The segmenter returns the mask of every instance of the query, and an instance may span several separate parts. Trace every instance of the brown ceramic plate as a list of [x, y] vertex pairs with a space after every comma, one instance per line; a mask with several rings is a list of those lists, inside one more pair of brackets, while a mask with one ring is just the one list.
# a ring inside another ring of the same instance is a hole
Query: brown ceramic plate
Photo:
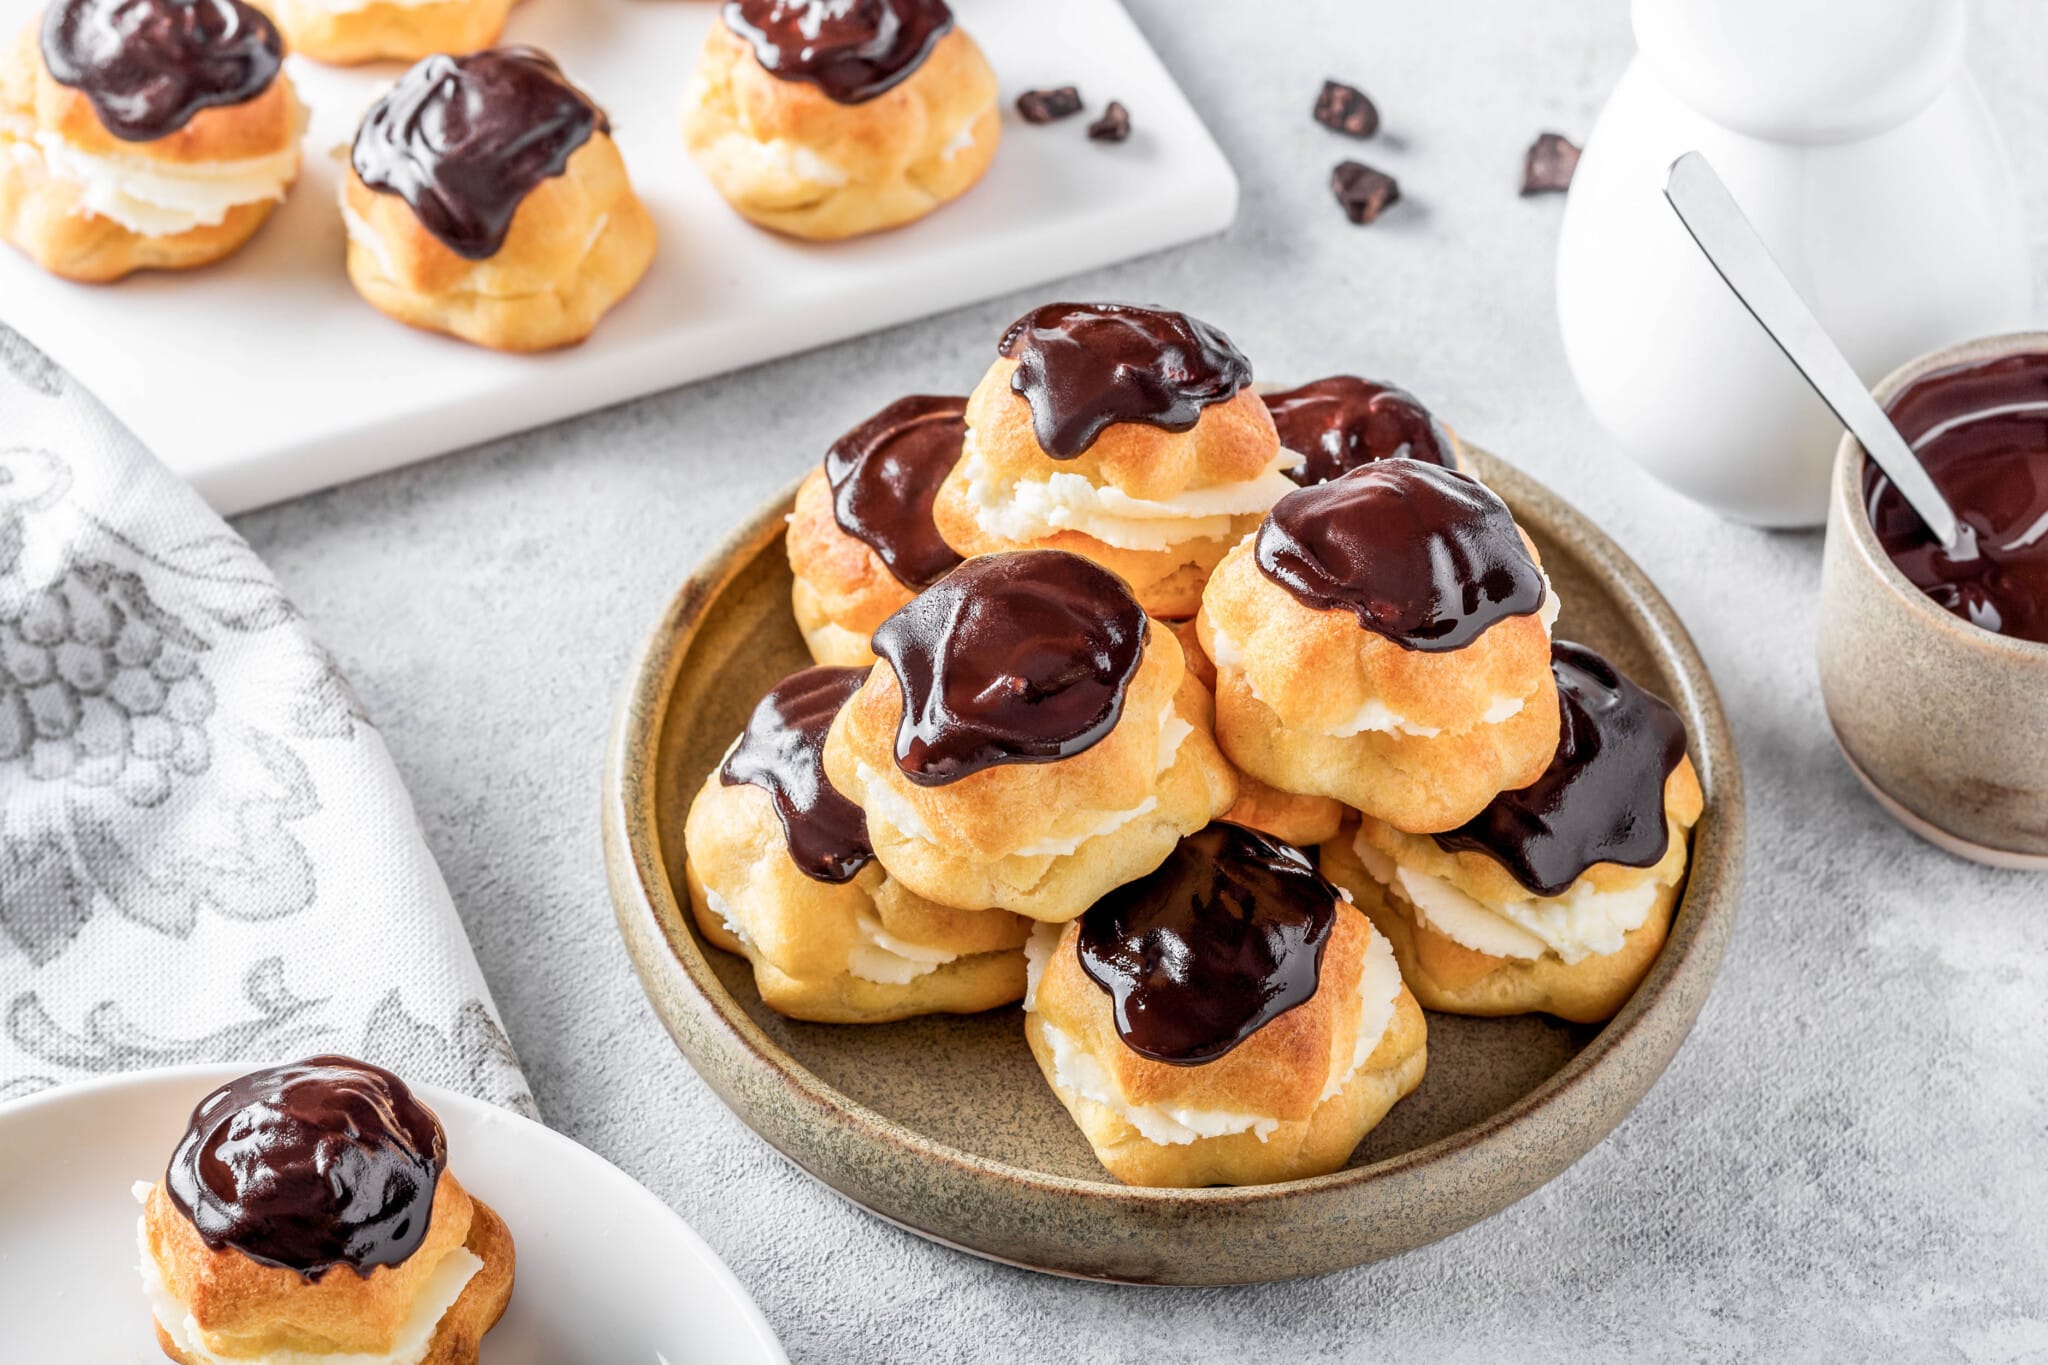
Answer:
[[1540, 1187], [1597, 1144], [1648, 1091], [1688, 1032], [1712, 985], [1732, 926], [1741, 878], [1742, 794], [1734, 747], [1712, 683], [1686, 632], [1642, 573], [1602, 532], [1540, 485], [1483, 452], [1467, 449], [1473, 470], [1501, 494], [1533, 537], [1564, 605], [1558, 633], [1593, 645], [1679, 708], [1708, 802], [1696, 831], [1688, 884], [1665, 950], [1633, 1000], [1604, 1028], [1570, 1026], [1539, 1015], [1494, 1021], [1430, 1014], [1429, 1067], [1422, 1085], [1367, 1137], [1345, 1171], [1266, 1187], [1159, 1190], [1126, 1187], [1109, 1178], [1036, 1070], [1014, 1009], [877, 1026], [825, 1026], [786, 1020], [761, 1005], [746, 961], [707, 946], [695, 929], [682, 892], [683, 823], [690, 799], [770, 684], [809, 661], [791, 614], [783, 534], [790, 495], [764, 508], [685, 583], [638, 660], [612, 737], [604, 796], [605, 849], [619, 925], [654, 1008], [701, 1075], [740, 1117], [803, 1170], [870, 1211], [930, 1238], [980, 1255], [1047, 1272], [1124, 1281], [1185, 1284], [1256, 1282], [1328, 1272], [1408, 1251], [1492, 1215]]

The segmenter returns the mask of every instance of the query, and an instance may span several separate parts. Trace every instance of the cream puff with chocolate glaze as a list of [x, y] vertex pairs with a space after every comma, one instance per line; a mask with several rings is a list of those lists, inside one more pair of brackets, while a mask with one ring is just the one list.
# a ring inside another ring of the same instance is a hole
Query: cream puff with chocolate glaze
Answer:
[[793, 610], [813, 658], [820, 664], [852, 666], [873, 663], [869, 638], [881, 622], [962, 561], [938, 534], [930, 509], [941, 481], [959, 457], [964, 430], [964, 398], [917, 395], [898, 399], [839, 438], [799, 488], [785, 543], [793, 577]]
[[878, 1022], [937, 1012], [971, 1013], [1011, 1003], [1022, 995], [1028, 922], [999, 910], [953, 910], [911, 893], [874, 860], [863, 813], [825, 778], [821, 753], [827, 727], [867, 674], [865, 669], [813, 667], [785, 678], [758, 704], [745, 730], [697, 795], [685, 822], [686, 880], [694, 917], [707, 940], [750, 961], [763, 1002], [788, 1017], [828, 1023]]
[[414, 61], [433, 54], [465, 54], [496, 43], [514, 0], [263, 0], [295, 52], [325, 64], [350, 65], [382, 60]]
[[1235, 766], [1281, 791], [1326, 795], [1411, 833], [1447, 830], [1475, 816], [1497, 792], [1536, 781], [1556, 748], [1559, 720], [1548, 642], [1557, 604], [1532, 545], [1497, 496], [1465, 474], [1406, 458], [1375, 462], [1283, 498], [1255, 533], [1230, 551], [1209, 581], [1197, 625], [1201, 642], [1217, 668], [1218, 740]]
[[1635, 990], [1664, 943], [1688, 864], [1688, 834], [1703, 812], [1703, 794], [1677, 713], [1585, 646], [1558, 641], [1552, 655], [1563, 718], [1554, 760], [1536, 782], [1498, 795], [1476, 818], [1435, 836], [1407, 834], [1366, 816], [1353, 835], [1323, 845], [1323, 874], [1348, 889], [1393, 945], [1407, 982], [1426, 1008], [1460, 1014], [1495, 1015], [1540, 1011], [1585, 1024], [1609, 1019]]
[[1026, 1037], [1045, 1077], [1109, 1172], [1129, 1185], [1183, 1187], [1260, 1184], [1308, 1177], [1341, 1169], [1365, 1134], [1419, 1084], [1426, 1064], [1426, 1023], [1387, 942], [1298, 849], [1241, 826], [1218, 822], [1182, 840], [1159, 869], [1111, 892], [1079, 919], [1063, 927], [1039, 926], [1030, 945], [1031, 979], [1025, 1002]]
[[940, 491], [933, 513], [945, 540], [964, 555], [1023, 548], [1063, 549], [1091, 558], [1124, 578], [1148, 613], [1166, 617], [1193, 616], [1209, 571], [1276, 501], [1295, 487], [1288, 474], [1302, 458], [1283, 449], [1266, 408], [1252, 388], [1252, 366], [1222, 332], [1186, 314], [1129, 305], [1056, 303], [1041, 307], [1012, 324], [998, 345], [999, 356], [969, 398], [962, 458]]
[[390, 1071], [345, 1057], [326, 1055], [250, 1073], [210, 1093], [197, 1106], [161, 1180], [135, 1187], [144, 1208], [138, 1229], [141, 1274], [161, 1348], [181, 1365], [213, 1365], [286, 1360], [304, 1365], [325, 1359], [393, 1365], [476, 1365], [481, 1338], [500, 1319], [512, 1292], [515, 1256], [512, 1235], [497, 1214], [467, 1191], [448, 1168], [447, 1141], [437, 1117]]
[[186, 269], [213, 263], [235, 252], [257, 232], [297, 179], [305, 114], [282, 67], [283, 41], [272, 21], [240, 0], [54, 0], [0, 57], [0, 234], [47, 271], [80, 282], [108, 282], [142, 269]]
[[924, 216], [969, 190], [987, 170], [1000, 139], [997, 81], [982, 54], [942, 0], [728, 0], [709, 32], [685, 94], [683, 130], [687, 149], [723, 198], [754, 224], [805, 239], [836, 240], [899, 226]]
[[824, 750], [830, 783], [862, 806], [877, 859], [891, 876], [924, 898], [966, 910], [1002, 909], [1046, 922], [1074, 919], [1107, 890], [1155, 868], [1179, 839], [1231, 806], [1237, 781], [1212, 738], [1209, 696], [1188, 671], [1172, 633], [1153, 626], [1119, 578], [1089, 561], [1055, 550], [972, 557], [885, 621], [872, 637], [879, 661], [832, 724]]
[[1261, 392], [1261, 398], [1271, 414], [1283, 446], [1303, 456], [1302, 463], [1289, 472], [1302, 487], [1325, 482], [1366, 464], [1385, 459], [1408, 458], [1453, 469], [1463, 469], [1460, 444], [1451, 431], [1410, 393], [1386, 383], [1341, 374], [1322, 378], [1292, 389]]
[[580, 342], [645, 273], [656, 246], [653, 221], [632, 188], [604, 112], [541, 51], [508, 46], [460, 56], [432, 55], [414, 66], [370, 108], [353, 142], [342, 197], [351, 281], [370, 304], [401, 322], [504, 351], [538, 351]]

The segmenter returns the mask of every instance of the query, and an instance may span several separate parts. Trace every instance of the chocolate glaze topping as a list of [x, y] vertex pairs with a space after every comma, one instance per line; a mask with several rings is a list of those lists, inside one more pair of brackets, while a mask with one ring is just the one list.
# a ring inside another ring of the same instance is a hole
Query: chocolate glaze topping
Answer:
[[221, 1087], [199, 1102], [166, 1170], [168, 1196], [212, 1250], [231, 1247], [259, 1263], [289, 1269], [311, 1282], [339, 1264], [366, 1278], [378, 1266], [402, 1264], [426, 1239], [438, 1180], [446, 1165], [446, 1143], [439, 1121], [395, 1074], [344, 1056], [324, 1055], [251, 1073]]
[[1552, 668], [1559, 692], [1561, 727], [1557, 752], [1544, 774], [1528, 787], [1502, 793], [1465, 826], [1432, 836], [1444, 850], [1485, 852], [1503, 865], [1518, 882], [1538, 896], [1560, 896], [1593, 864], [1603, 862], [1647, 868], [1663, 858], [1669, 841], [1663, 794], [1666, 780], [1686, 753], [1686, 733], [1674, 709], [1616, 670], [1606, 659], [1583, 645], [1558, 640], [1552, 644]]
[[877, 97], [910, 76], [953, 25], [952, 13], [942, 0], [727, 0], [721, 11], [726, 26], [749, 42], [761, 67], [780, 80], [809, 82], [837, 104], [858, 104]]
[[56, 82], [85, 93], [103, 126], [118, 139], [135, 142], [154, 141], [180, 130], [202, 109], [243, 103], [266, 91], [280, 70], [283, 48], [280, 32], [265, 15], [240, 0], [55, 0], [44, 13], [40, 38], [44, 61]]
[[456, 254], [472, 260], [487, 259], [500, 251], [519, 205], [543, 180], [562, 174], [571, 156], [597, 132], [611, 131], [605, 112], [568, 81], [551, 57], [533, 48], [512, 46], [455, 57], [435, 54], [417, 63], [369, 110], [357, 134], [350, 157], [356, 174], [372, 189], [402, 196], [428, 231]]
[[835, 716], [867, 676], [867, 668], [811, 667], [784, 678], [757, 704], [741, 737], [720, 766], [723, 785], [751, 784], [769, 793], [781, 824], [790, 858], [805, 875], [822, 882], [841, 883], [853, 878], [873, 857], [862, 809], [829, 784], [821, 757], [826, 734]]
[[1304, 605], [1316, 610], [1348, 610], [1366, 627], [1411, 650], [1448, 651], [1463, 648], [1499, 619], [1535, 613], [1545, 600], [1545, 582], [1505, 504], [1479, 481], [1455, 471], [1409, 459], [1372, 462], [1326, 483], [1298, 490], [1279, 500], [1257, 533], [1253, 553], [1259, 567]]
[[999, 353], [1018, 362], [1010, 387], [1030, 404], [1038, 443], [1051, 459], [1072, 459], [1087, 451], [1105, 427], [1118, 422], [1142, 423], [1178, 433], [1194, 428], [1205, 406], [1228, 400], [1252, 381], [1252, 365], [1221, 331], [1186, 314], [1131, 305], [1057, 303], [1042, 306], [1013, 323], [999, 343]]
[[1113, 998], [1116, 1029], [1127, 1047], [1152, 1060], [1177, 1065], [1206, 1064], [1230, 1052], [1267, 1023], [1315, 995], [1322, 959], [1335, 919], [1338, 895], [1301, 850], [1244, 826], [1219, 821], [1182, 839], [1158, 870], [1110, 892], [1082, 915], [1077, 952], [1085, 973]]
[[825, 469], [833, 494], [835, 520], [842, 530], [870, 546], [897, 580], [913, 590], [927, 587], [959, 564], [962, 558], [939, 536], [931, 511], [939, 486], [959, 457], [965, 433], [965, 398], [919, 395], [899, 399], [841, 437], [826, 454]]
[[1148, 634], [1148, 620], [1120, 578], [1084, 558], [1063, 551], [1031, 550], [971, 558], [882, 623], [872, 638], [873, 649], [894, 671], [905, 699], [895, 747], [898, 768], [920, 786], [940, 786], [998, 764], [1053, 762], [1079, 754], [1109, 735], [1121, 715], [1127, 685], [1137, 670]]
[[1871, 523], [1885, 552], [1911, 582], [1942, 608], [1991, 632], [2048, 644], [2048, 354], [2032, 353], [1943, 370], [1913, 382], [1890, 404], [1889, 413], [1959, 517], [1975, 531], [1975, 557], [1951, 558], [1872, 461], [1866, 461], [1863, 489]]
[[1285, 391], [1261, 395], [1275, 422], [1283, 447], [1306, 456], [1303, 466], [1288, 475], [1303, 486], [1325, 482], [1373, 461], [1401, 457], [1454, 468], [1451, 439], [1439, 422], [1413, 396], [1396, 387], [1347, 375], [1336, 375]]

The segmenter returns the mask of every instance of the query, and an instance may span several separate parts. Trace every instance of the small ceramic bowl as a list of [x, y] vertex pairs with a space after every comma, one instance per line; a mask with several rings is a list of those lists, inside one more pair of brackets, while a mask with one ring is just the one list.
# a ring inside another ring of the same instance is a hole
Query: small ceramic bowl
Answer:
[[[1866, 452], [1853, 437], [1843, 437], [1835, 464], [1823, 567], [1819, 662], [1824, 700], [1838, 743], [1859, 778], [1886, 810], [1911, 830], [1952, 853], [1994, 866], [2048, 871], [2048, 645], [1990, 633], [1939, 608], [1897, 569], [1876, 538], [1862, 497]], [[2008, 334], [1959, 344], [1917, 358], [1888, 375], [1873, 392], [1882, 407], [1912, 382], [1935, 371], [2030, 352], [2048, 352], [2048, 332]]]

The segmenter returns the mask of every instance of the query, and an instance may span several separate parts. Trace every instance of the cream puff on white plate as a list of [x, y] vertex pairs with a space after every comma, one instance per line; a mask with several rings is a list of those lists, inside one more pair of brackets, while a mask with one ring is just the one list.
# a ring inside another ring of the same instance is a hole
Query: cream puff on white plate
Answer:
[[282, 67], [284, 43], [272, 20], [240, 0], [56, 0], [0, 54], [0, 234], [45, 270], [81, 282], [108, 282], [142, 269], [190, 269], [233, 254], [255, 234], [297, 180], [305, 114]]
[[922, 217], [971, 189], [988, 168], [1001, 137], [996, 78], [980, 51], [942, 0], [727, 0], [712, 25], [686, 90], [683, 129], [687, 149], [720, 194], [740, 214], [760, 226], [810, 240], [834, 240], [895, 227]]
[[439, 1119], [393, 1072], [346, 1057], [323, 1055], [246, 1074], [200, 1099], [161, 1179], [136, 1191], [144, 1206], [138, 1230], [143, 1284], [161, 1350], [180, 1365], [221, 1365], [238, 1360], [389, 1360], [414, 1365], [476, 1365], [481, 1340], [504, 1313], [513, 1289], [515, 1254], [511, 1232], [495, 1212], [467, 1191], [449, 1168], [448, 1144]]

